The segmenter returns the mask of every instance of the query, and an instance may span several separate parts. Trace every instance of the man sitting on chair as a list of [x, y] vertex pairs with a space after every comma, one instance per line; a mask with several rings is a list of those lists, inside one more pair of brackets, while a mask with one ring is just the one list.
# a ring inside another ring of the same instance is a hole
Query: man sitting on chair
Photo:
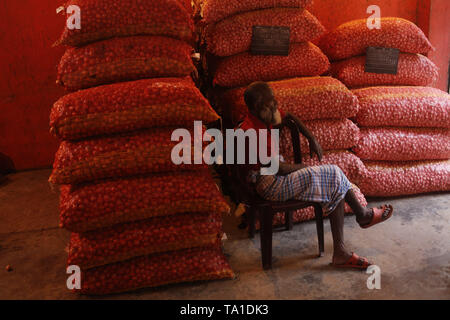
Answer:
[[[306, 202], [316, 202], [321, 204], [325, 214], [329, 214], [334, 248], [332, 264], [337, 267], [365, 269], [373, 263], [351, 252], [345, 247], [343, 234], [344, 216], [344, 205], [346, 201], [356, 215], [356, 220], [362, 228], [367, 228], [391, 218], [393, 211], [392, 205], [384, 205], [379, 208], [366, 208], [360, 204], [352, 189], [352, 185], [339, 167], [335, 165], [325, 165], [309, 167], [301, 164], [288, 164], [280, 161], [278, 174], [274, 175], [261, 175], [261, 164], [252, 165], [248, 171], [248, 178], [255, 183], [256, 192], [265, 200], [282, 202], [295, 199]], [[244, 98], [249, 110], [249, 114], [240, 125], [240, 129], [245, 131], [251, 129], [258, 130], [267, 129], [267, 145], [271, 146], [270, 129], [280, 127], [289, 118], [293, 119], [297, 124], [301, 133], [307, 138], [311, 152], [316, 154], [321, 162], [323, 151], [317, 140], [313, 135], [296, 116], [288, 113], [284, 115], [277, 109], [277, 103], [272, 90], [266, 82], [255, 82], [248, 87], [244, 94]]]

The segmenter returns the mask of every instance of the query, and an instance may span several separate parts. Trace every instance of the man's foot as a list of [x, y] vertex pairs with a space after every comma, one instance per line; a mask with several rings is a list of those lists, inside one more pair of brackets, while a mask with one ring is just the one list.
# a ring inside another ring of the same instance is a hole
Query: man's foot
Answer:
[[332, 266], [339, 268], [352, 268], [364, 270], [368, 268], [368, 267], [373, 264], [367, 260], [369, 259], [363, 257], [359, 257], [357, 254], [353, 253], [352, 254], [345, 262], [338, 262], [333, 260]]
[[344, 251], [338, 252], [335, 251], [333, 255], [332, 264], [343, 264], [347, 262], [352, 256], [352, 254], [353, 253]]
[[370, 219], [365, 219], [361, 221], [358, 221], [361, 227], [361, 228], [365, 228], [365, 229], [373, 226], [374, 225], [385, 221], [391, 217], [393, 213], [393, 207], [390, 205], [384, 205], [377, 208], [373, 208], [369, 210], [371, 210]]
[[369, 208], [365, 207], [362, 215], [357, 215], [356, 221], [357, 221], [360, 226], [363, 225], [370, 223], [372, 220], [373, 215], [373, 211], [372, 208]]

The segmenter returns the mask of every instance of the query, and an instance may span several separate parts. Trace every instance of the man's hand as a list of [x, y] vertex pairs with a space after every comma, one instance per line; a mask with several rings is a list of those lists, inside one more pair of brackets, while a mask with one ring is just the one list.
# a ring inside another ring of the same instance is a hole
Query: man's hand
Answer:
[[321, 161], [323, 156], [323, 152], [322, 148], [318, 142], [315, 137], [311, 137], [313, 138], [308, 139], [310, 151], [310, 155], [312, 159], [314, 154], [315, 153], [318, 157], [320, 163]]

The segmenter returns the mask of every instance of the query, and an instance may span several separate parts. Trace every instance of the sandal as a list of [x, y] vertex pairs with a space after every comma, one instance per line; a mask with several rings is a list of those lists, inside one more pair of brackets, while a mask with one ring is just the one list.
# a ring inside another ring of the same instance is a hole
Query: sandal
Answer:
[[390, 218], [392, 216], [393, 212], [393, 207], [390, 205], [384, 205], [380, 207], [371, 209], [373, 213], [372, 216], [372, 220], [369, 224], [361, 225], [361, 228], [367, 229]]
[[368, 267], [373, 264], [367, 260], [369, 259], [363, 257], [359, 257], [356, 253], [352, 253], [352, 255], [346, 263], [342, 264], [336, 264], [332, 263], [331, 265], [338, 268], [352, 268], [364, 270], [368, 268]]

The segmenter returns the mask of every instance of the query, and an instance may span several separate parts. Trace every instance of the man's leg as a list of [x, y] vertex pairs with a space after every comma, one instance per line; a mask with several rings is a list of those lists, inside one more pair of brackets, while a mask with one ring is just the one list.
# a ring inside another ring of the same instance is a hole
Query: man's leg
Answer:
[[379, 208], [368, 208], [361, 205], [353, 191], [350, 189], [345, 196], [345, 200], [349, 205], [354, 213], [355, 213], [356, 219], [360, 226], [368, 225], [372, 221], [375, 211], [378, 216], [382, 215], [381, 221], [388, 219], [391, 214], [392, 216], [392, 206], [386, 205], [382, 206]]
[[329, 216], [332, 234], [333, 240], [333, 264], [344, 264], [349, 260], [352, 255], [346, 248], [344, 242], [344, 231], [343, 231], [345, 211], [345, 202], [342, 200], [335, 209], [335, 210], [331, 212]]
[[345, 196], [345, 200], [348, 204], [352, 210], [356, 217], [357, 222], [361, 225], [362, 225], [366, 224], [370, 222], [372, 218], [372, 210], [368, 208], [361, 205], [354, 192], [351, 188]]

